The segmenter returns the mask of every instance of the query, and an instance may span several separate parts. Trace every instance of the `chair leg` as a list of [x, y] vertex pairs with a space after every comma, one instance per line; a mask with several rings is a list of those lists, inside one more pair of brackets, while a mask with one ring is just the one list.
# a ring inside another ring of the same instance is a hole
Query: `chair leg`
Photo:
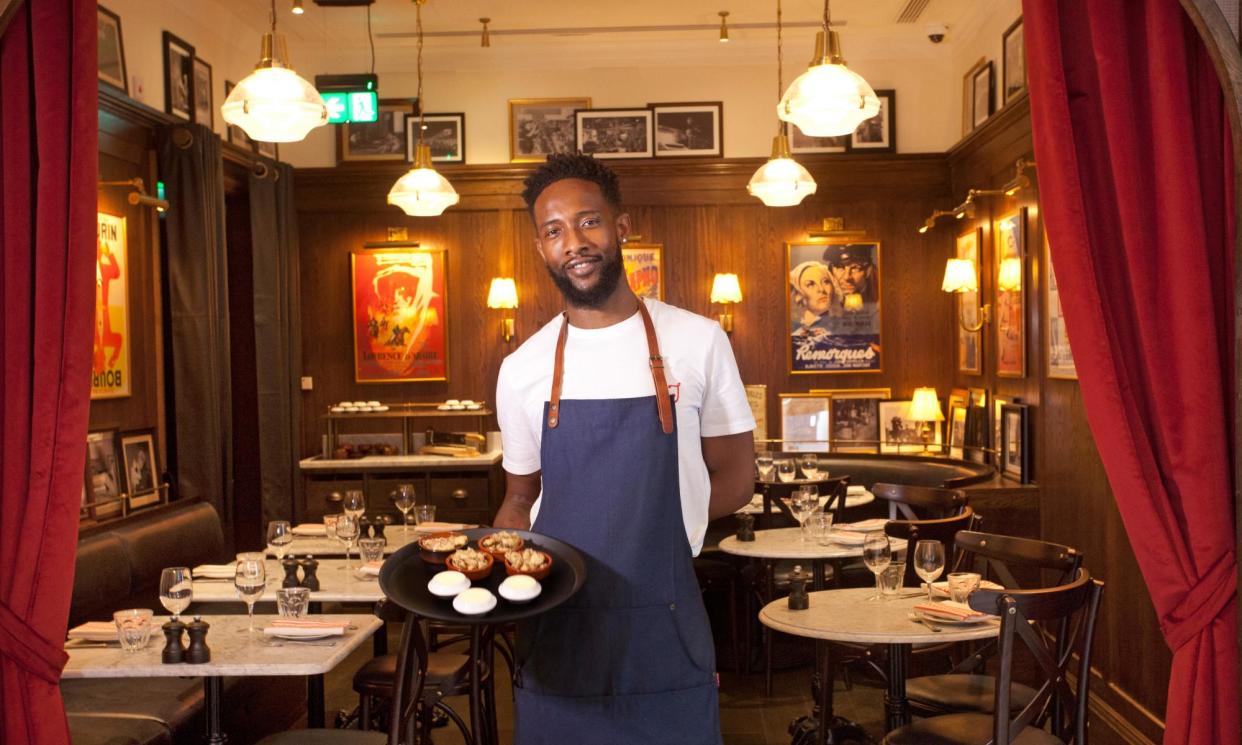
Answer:
[[464, 742], [468, 745], [474, 745], [474, 740], [470, 733], [467, 725], [461, 717], [453, 709], [439, 700], [434, 706], [445, 714], [457, 726], [463, 737]]
[[371, 718], [372, 697], [367, 694], [360, 694], [360, 701], [359, 730], [370, 730]]
[[733, 668], [737, 671], [741, 672], [741, 665], [739, 652], [737, 601], [736, 584], [732, 582], [729, 585], [729, 610], [730, 642], [731, 644], [730, 651], [733, 657]]
[[773, 631], [765, 627], [764, 632], [765, 666], [765, 694], [769, 699], [773, 694], [772, 656]]

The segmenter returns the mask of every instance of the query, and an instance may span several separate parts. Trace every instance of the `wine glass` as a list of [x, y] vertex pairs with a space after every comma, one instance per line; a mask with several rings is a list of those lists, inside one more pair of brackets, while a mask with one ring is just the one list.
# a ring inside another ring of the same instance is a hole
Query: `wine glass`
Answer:
[[770, 481], [772, 477], [775, 468], [772, 456], [767, 454], [763, 454], [756, 457], [756, 467], [760, 480], [765, 481]]
[[359, 536], [359, 525], [358, 518], [347, 513], [340, 516], [336, 523], [336, 537], [345, 544], [346, 549], [345, 554], [345, 564], [343, 568], [344, 571], [350, 571], [351, 567], [350, 562], [350, 556], [354, 542]]
[[813, 454], [804, 454], [799, 460], [799, 464], [804, 478], [811, 480], [817, 479], [819, 475], [819, 460], [817, 455]]
[[180, 614], [188, 607], [192, 600], [192, 577], [191, 570], [186, 567], [169, 567], [162, 570], [160, 580], [160, 600], [165, 609], [169, 612], [174, 620], [178, 619]]
[[248, 611], [248, 627], [245, 633], [253, 633], [253, 611], [255, 602], [263, 595], [266, 584], [264, 554], [260, 553], [239, 553], [235, 567], [234, 584], [239, 597], [246, 603]]
[[416, 498], [414, 488], [412, 484], [399, 484], [394, 494], [394, 504], [402, 514], [403, 518], [403, 535], [408, 535], [408, 531], [409, 511], [413, 508]]
[[364, 495], [361, 490], [346, 490], [342, 505], [344, 514], [352, 516], [356, 519], [360, 517], [365, 513], [366, 507], [366, 503]]
[[883, 530], [868, 532], [864, 537], [863, 550], [863, 562], [876, 578], [876, 594], [868, 599], [875, 600], [881, 598], [880, 574], [888, 567], [892, 560], [892, 552], [888, 536]]
[[777, 475], [780, 481], [785, 483], [792, 482], [796, 477], [796, 467], [794, 461], [790, 458], [781, 458], [774, 460]]
[[282, 519], [268, 522], [266, 538], [267, 542], [267, 549], [276, 559], [278, 563], [284, 558], [286, 551], [293, 541], [293, 536], [290, 523]]
[[802, 487], [795, 491], [790, 501], [791, 511], [800, 524], [800, 534], [799, 543], [807, 543], [806, 528], [806, 521], [819, 507], [819, 498], [817, 488], [812, 485]]
[[916, 574], [927, 584], [928, 602], [932, 602], [932, 592], [931, 584], [943, 572], [946, 561], [944, 544], [936, 540], [920, 540], [915, 544], [914, 567]]

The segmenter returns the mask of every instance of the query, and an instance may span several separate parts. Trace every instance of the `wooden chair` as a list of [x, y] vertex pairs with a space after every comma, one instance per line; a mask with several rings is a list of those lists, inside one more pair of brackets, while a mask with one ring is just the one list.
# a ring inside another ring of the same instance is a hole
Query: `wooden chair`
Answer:
[[945, 518], [959, 514], [968, 505], [968, 496], [964, 490], [947, 488], [884, 483], [875, 483], [870, 490], [876, 498], [888, 502], [890, 510], [890, 519], [916, 520]]
[[945, 545], [945, 574], [955, 565], [955, 541], [959, 532], [968, 531], [975, 525], [976, 515], [971, 507], [965, 506], [955, 516], [938, 519], [914, 520], [890, 520], [885, 526], [885, 532], [891, 538], [905, 539], [908, 543], [905, 556], [905, 571], [903, 584], [917, 586], [922, 582], [914, 569], [914, 548], [919, 540], [937, 540]]
[[[1038, 745], [1062, 743], [1085, 745], [1087, 733], [1088, 695], [1093, 638], [1103, 583], [1092, 579], [1086, 570], [1080, 569], [1073, 583], [1037, 590], [978, 590], [969, 597], [972, 609], [1000, 615], [998, 672], [993, 690], [993, 713], [958, 713], [922, 719], [889, 733], [883, 740], [883, 745], [976, 745], [980, 743]], [[1032, 699], [1015, 713], [1011, 702], [1016, 640], [1020, 640], [1034, 657], [1041, 680]], [[1069, 672], [1076, 656], [1077, 690], [1069, 686]], [[1043, 630], [1056, 627], [1060, 632], [1048, 635]]]

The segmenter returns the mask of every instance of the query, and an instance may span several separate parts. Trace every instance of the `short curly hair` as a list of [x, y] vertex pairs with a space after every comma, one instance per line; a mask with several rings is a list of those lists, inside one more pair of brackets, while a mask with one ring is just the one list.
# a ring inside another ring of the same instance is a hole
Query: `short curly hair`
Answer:
[[532, 219], [536, 200], [547, 187], [558, 181], [566, 179], [577, 179], [595, 183], [610, 206], [617, 210], [621, 209], [621, 195], [618, 178], [612, 170], [591, 156], [577, 153], [573, 154], [550, 154], [546, 162], [525, 179], [522, 195]]

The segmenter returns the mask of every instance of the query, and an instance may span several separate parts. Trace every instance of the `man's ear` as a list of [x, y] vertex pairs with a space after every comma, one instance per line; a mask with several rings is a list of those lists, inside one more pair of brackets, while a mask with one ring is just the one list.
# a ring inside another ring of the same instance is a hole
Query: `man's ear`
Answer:
[[615, 220], [615, 226], [620, 242], [624, 243], [631, 232], [631, 221], [629, 213], [620, 213]]

